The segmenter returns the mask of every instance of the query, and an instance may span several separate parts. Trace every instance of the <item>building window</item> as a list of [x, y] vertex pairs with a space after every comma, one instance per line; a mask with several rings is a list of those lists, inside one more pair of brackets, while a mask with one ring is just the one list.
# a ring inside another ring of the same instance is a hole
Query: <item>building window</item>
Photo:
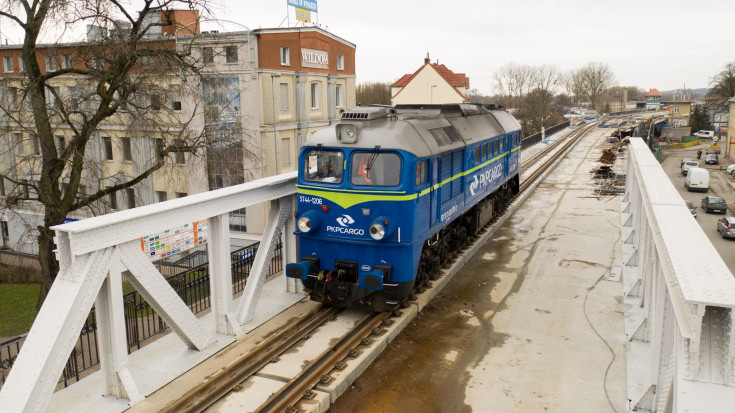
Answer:
[[335, 88], [336, 96], [336, 98], [335, 103], [336, 107], [341, 108], [343, 105], [343, 85], [339, 84], [337, 84]]
[[63, 136], [57, 135], [55, 138], [57, 150], [57, 151], [60, 155], [65, 149], [65, 141]]
[[238, 53], [237, 46], [226, 46], [225, 49], [226, 63], [237, 63], [238, 61]]
[[163, 152], [164, 150], [164, 143], [163, 139], [157, 138], [154, 141], [155, 155], [158, 160], [164, 156]]
[[167, 193], [164, 191], [155, 191], [156, 197], [156, 202], [163, 202], [167, 200]]
[[46, 92], [47, 96], [46, 97], [47, 103], [48, 103], [50, 107], [57, 108], [59, 107], [60, 88], [58, 87], [48, 87], [47, 85]]
[[14, 145], [16, 149], [16, 153], [20, 155], [24, 154], [23, 134], [21, 133], [14, 133], [13, 135], [14, 141]]
[[46, 71], [52, 71], [56, 70], [57, 66], [56, 61], [56, 57], [57, 56], [54, 55], [50, 56], [45, 56], [45, 61]]
[[72, 54], [62, 54], [62, 68], [67, 69], [72, 68], [73, 66]]
[[161, 107], [161, 100], [160, 95], [156, 94], [154, 94], [150, 96], [150, 106], [151, 110], [156, 111], [160, 111]]
[[7, 88], [8, 94], [9, 106], [13, 109], [17, 109], [19, 105], [18, 102], [19, 102], [18, 97], [18, 89], [15, 87], [9, 87]]
[[211, 47], [205, 47], [202, 49], [202, 53], [203, 63], [213, 63], [214, 61], [214, 57], [213, 48]]
[[119, 139], [121, 139], [122, 153], [123, 161], [132, 161], [131, 139], [128, 137], [123, 137]]
[[283, 138], [282, 141], [281, 150], [282, 160], [281, 158], [282, 165], [287, 166], [291, 165], [291, 147], [290, 138]]
[[172, 90], [171, 93], [172, 106], [172, 110], [177, 111], [181, 111], [182, 107], [181, 96], [180, 92], [177, 90]]
[[311, 108], [314, 109], [319, 109], [319, 83], [311, 83], [310, 87], [311, 93]]
[[4, 56], [3, 59], [4, 68], [4, 72], [9, 73], [13, 72], [14, 71], [13, 60], [12, 56]]
[[136, 203], [135, 194], [134, 188], [127, 188], [126, 191], [126, 196], [127, 206], [130, 210], [130, 208], [134, 208], [136, 207]]
[[175, 197], [178, 198], [182, 198], [187, 196], [189, 194], [182, 192], [175, 192]]
[[25, 61], [23, 56], [19, 56], [18, 59], [19, 66], [19, 70], [22, 74], [23, 73], [27, 71]]
[[176, 151], [174, 153], [174, 164], [182, 165], [186, 163], [185, 162], [184, 141], [182, 140], [177, 139], [174, 143], [176, 147]]
[[344, 55], [337, 55], [337, 70], [344, 70]]
[[117, 192], [113, 192], [109, 194], [109, 206], [111, 210], [116, 210], [118, 209], [117, 196]]
[[281, 65], [285, 66], [289, 66], [290, 64], [290, 57], [289, 48], [287, 47], [281, 47], [280, 49]]
[[113, 151], [111, 139], [110, 137], [102, 137], [103, 151], [103, 160], [113, 160]]
[[280, 86], [280, 95], [279, 99], [280, 105], [280, 110], [283, 111], [288, 111], [289, 109], [289, 103], [288, 84], [286, 83], [280, 83], [279, 88]]

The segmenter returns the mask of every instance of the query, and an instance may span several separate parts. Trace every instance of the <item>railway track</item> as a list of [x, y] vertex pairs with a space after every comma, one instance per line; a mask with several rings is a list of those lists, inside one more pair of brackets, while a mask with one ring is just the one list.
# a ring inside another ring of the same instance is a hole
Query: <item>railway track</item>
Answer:
[[[242, 383], [303, 340], [308, 340], [311, 333], [337, 316], [345, 310], [323, 306], [303, 315], [258, 345], [251, 351], [229, 364], [227, 368], [209, 376], [206, 380], [165, 407], [161, 412], [202, 412], [230, 392], [242, 390]], [[379, 335], [384, 329], [380, 328], [392, 323], [391, 317], [400, 314], [394, 313], [365, 313], [362, 318], [316, 357], [308, 361], [301, 372], [282, 385], [278, 390], [273, 392], [254, 412], [298, 412], [300, 400], [314, 397], [314, 386], [331, 381], [330, 373], [335, 369], [341, 369], [345, 364], [345, 359], [357, 354], [359, 345], [370, 343], [369, 335]], [[557, 141], [522, 164], [521, 171], [533, 170], [521, 183], [519, 196], [529, 189], [533, 183], [537, 180], [584, 135], [597, 125], [590, 124], [571, 133], [564, 138]], [[481, 244], [494, 232], [483, 229], [480, 236], [470, 242], [462, 251], [472, 249], [475, 244]], [[418, 287], [417, 295], [421, 295], [430, 285]]]

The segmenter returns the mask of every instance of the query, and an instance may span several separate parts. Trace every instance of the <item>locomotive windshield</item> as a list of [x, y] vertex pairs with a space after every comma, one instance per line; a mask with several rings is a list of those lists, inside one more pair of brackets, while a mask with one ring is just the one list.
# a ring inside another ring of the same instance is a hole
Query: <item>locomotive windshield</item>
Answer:
[[343, 174], [344, 155], [341, 151], [317, 149], [306, 152], [304, 162], [303, 178], [307, 181], [334, 183], [341, 183]]
[[401, 158], [395, 153], [374, 152], [353, 152], [351, 159], [351, 184], [356, 185], [389, 186], [396, 186], [400, 184], [401, 174]]

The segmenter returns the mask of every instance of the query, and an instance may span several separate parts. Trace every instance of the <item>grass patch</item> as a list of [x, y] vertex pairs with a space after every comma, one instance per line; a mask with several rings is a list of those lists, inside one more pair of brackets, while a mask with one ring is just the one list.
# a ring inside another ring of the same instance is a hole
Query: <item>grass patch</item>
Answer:
[[28, 332], [37, 314], [36, 305], [40, 288], [40, 284], [0, 284], [0, 336], [5, 337], [10, 337], [19, 335]]

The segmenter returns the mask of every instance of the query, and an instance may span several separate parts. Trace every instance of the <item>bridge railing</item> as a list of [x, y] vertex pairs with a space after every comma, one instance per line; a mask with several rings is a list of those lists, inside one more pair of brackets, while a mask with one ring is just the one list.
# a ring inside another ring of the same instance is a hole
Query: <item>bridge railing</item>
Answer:
[[630, 143], [625, 197], [622, 207], [622, 247], [623, 261], [622, 276], [625, 296], [629, 399], [631, 410], [657, 412], [726, 412], [731, 411], [735, 397], [735, 281], [730, 271], [684, 203], [682, 198], [642, 139], [633, 137]]
[[[78, 333], [88, 321], [90, 309], [95, 308], [96, 337], [104, 385], [103, 394], [128, 399], [132, 404], [143, 398], [128, 369], [128, 344], [122, 287], [123, 271], [127, 281], [175, 334], [191, 349], [203, 350], [212, 344], [214, 334], [241, 335], [243, 325], [252, 318], [278, 243], [283, 240], [282, 260], [295, 260], [295, 248], [293, 214], [296, 176], [293, 172], [234, 186], [54, 227], [60, 271], [0, 392], [0, 407], [15, 412], [33, 412], [45, 410], [77, 341]], [[210, 276], [208, 286], [212, 317], [207, 319], [213, 325], [205, 325], [162, 275], [142, 248], [143, 237], [204, 220], [207, 224], [208, 268]], [[234, 270], [230, 250], [229, 212], [262, 203], [269, 203], [269, 213], [261, 242], [252, 262], [247, 283], [238, 279], [238, 270]], [[236, 308], [233, 300], [233, 290], [244, 292]], [[289, 278], [287, 288], [295, 293], [300, 287]]]

